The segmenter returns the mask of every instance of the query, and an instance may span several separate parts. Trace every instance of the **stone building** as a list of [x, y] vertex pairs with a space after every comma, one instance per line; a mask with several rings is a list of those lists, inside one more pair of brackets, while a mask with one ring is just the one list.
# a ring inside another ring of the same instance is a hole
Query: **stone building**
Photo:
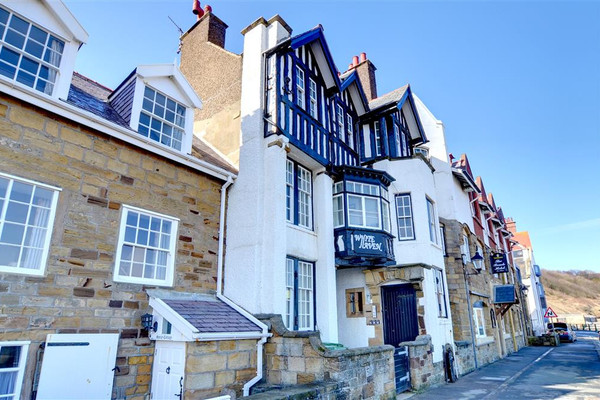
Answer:
[[139, 65], [114, 91], [73, 71], [77, 52], [88, 36], [61, 1], [27, 0], [0, 5], [0, 262], [0, 398], [76, 398], [159, 399], [179, 393], [189, 399], [229, 393], [242, 396], [262, 375], [262, 350], [267, 328], [220, 293], [226, 191], [236, 173], [217, 153], [192, 136], [193, 113], [202, 103], [176, 65]]

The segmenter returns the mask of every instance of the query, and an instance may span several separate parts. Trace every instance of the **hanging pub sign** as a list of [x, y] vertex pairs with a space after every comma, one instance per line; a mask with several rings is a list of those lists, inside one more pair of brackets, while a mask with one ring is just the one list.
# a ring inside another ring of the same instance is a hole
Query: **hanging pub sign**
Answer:
[[492, 273], [508, 273], [508, 265], [505, 253], [497, 252], [493, 252], [495, 253], [491, 253], [490, 258]]
[[515, 289], [515, 285], [494, 285], [494, 304], [512, 304], [516, 303]]

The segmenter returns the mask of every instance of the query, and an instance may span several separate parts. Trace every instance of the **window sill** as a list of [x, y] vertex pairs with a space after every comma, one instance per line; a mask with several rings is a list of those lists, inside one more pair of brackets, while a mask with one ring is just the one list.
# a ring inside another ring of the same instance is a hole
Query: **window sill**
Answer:
[[317, 235], [317, 233], [312, 229], [296, 225], [288, 221], [287, 222], [287, 227], [300, 232], [309, 234], [316, 237]]
[[483, 337], [477, 337], [476, 340], [476, 345], [477, 347], [487, 345], [492, 343], [495, 341], [494, 337], [490, 336], [487, 336]]

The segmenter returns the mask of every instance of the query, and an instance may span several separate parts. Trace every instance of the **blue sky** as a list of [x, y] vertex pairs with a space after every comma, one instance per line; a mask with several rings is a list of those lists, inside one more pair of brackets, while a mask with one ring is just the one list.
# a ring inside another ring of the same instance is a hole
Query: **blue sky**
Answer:
[[[491, 2], [487, 1], [243, 1], [215, 0], [210, 3], [215, 15], [228, 24], [227, 49], [239, 53], [242, 48], [241, 30], [257, 18], [280, 14], [298, 34], [321, 23], [338, 68], [344, 71], [352, 57], [364, 51], [376, 67], [380, 95], [410, 82], [413, 90], [445, 125], [449, 152], [457, 156], [468, 154], [474, 174], [482, 176], [487, 191], [492, 193], [506, 215], [516, 219], [518, 230], [529, 230], [537, 263], [545, 269], [588, 269], [600, 271], [600, 76], [600, 2], [516, 1]], [[185, 31], [195, 22], [195, 16], [191, 12], [192, 0], [145, 1], [65, 0], [66, 4], [91, 36], [80, 52], [75, 70], [114, 89], [138, 64], [169, 63], [177, 59], [178, 33], [169, 16]]]

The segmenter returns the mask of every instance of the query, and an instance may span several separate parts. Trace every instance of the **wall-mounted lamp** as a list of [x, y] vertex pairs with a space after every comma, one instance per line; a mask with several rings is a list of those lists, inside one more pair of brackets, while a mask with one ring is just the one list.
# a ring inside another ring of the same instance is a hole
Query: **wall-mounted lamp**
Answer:
[[521, 285], [521, 287], [520, 288], [524, 296], [528, 296], [527, 295], [529, 288], [525, 285]]
[[153, 315], [148, 313], [147, 313], [141, 316], [141, 323], [142, 327], [149, 331], [153, 331], [156, 332], [158, 328], [158, 323], [157, 321], [153, 321]]
[[466, 259], [466, 255], [465, 254], [461, 254], [463, 262], [463, 265], [465, 265], [470, 261], [472, 262], [474, 267], [475, 271], [474, 273], [466, 273], [466, 275], [473, 275], [478, 274], [482, 271], [484, 259], [483, 258], [479, 253], [478, 250], [473, 257], [469, 260]]

